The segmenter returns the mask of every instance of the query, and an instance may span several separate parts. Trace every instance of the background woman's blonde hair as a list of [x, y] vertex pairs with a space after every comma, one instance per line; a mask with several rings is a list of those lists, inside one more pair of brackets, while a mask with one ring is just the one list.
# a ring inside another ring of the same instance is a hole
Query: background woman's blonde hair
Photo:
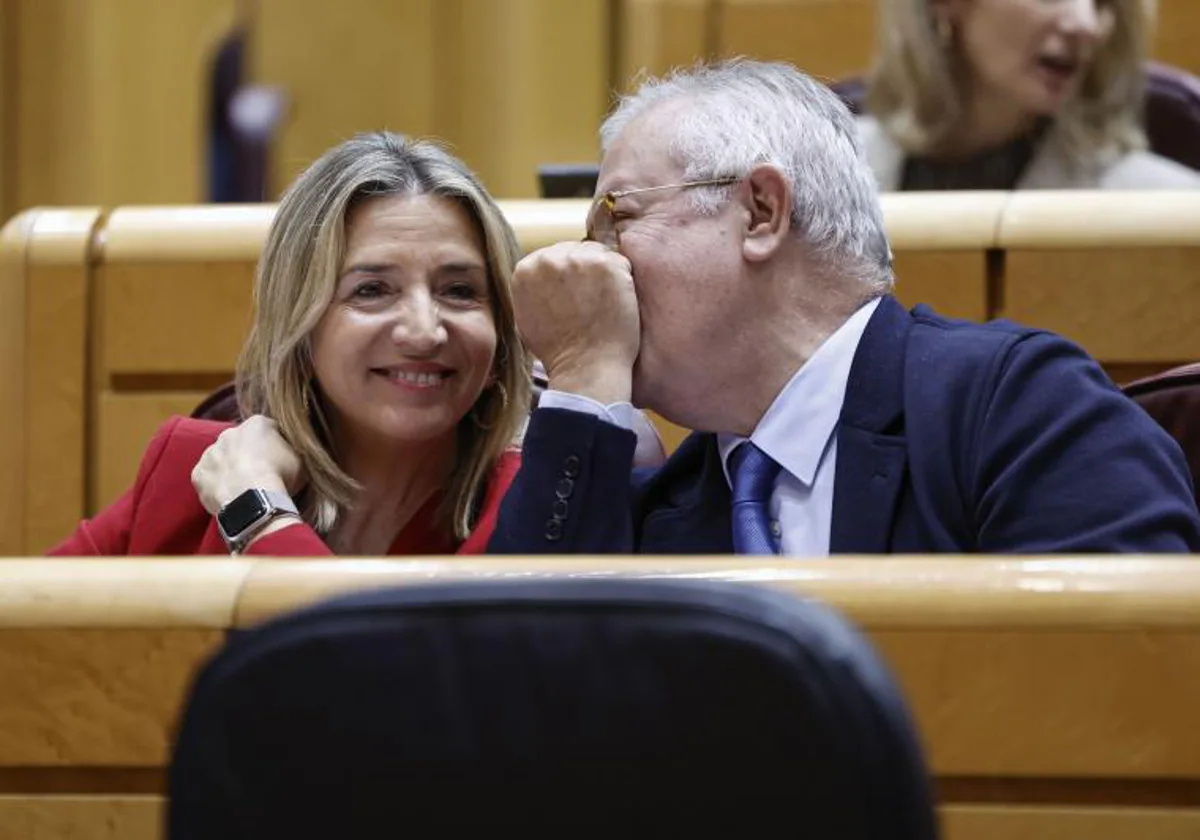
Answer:
[[494, 201], [464, 163], [432, 143], [384, 132], [359, 135], [328, 151], [301, 174], [282, 196], [254, 277], [254, 321], [238, 362], [237, 391], [241, 415], [261, 414], [272, 417], [305, 466], [309, 482], [299, 501], [303, 517], [320, 533], [329, 533], [340, 509], [350, 504], [358, 486], [341, 468], [330, 448], [332, 437], [313, 370], [311, 334], [330, 304], [345, 254], [345, 220], [350, 209], [362, 199], [393, 195], [433, 195], [448, 198], [465, 208], [483, 234], [489, 271], [490, 299], [496, 330], [495, 383], [486, 389], [458, 426], [456, 458], [443, 509], [448, 527], [461, 540], [473, 529], [496, 460], [515, 440], [528, 414], [531, 392], [530, 364], [516, 331], [510, 285], [512, 270], [520, 255], [515, 235]]
[[[880, 0], [875, 60], [867, 82], [866, 109], [908, 154], [934, 154], [953, 132], [964, 112], [962, 94], [954, 79], [964, 77], [952, 48], [942, 43], [937, 34], [931, 0]], [[1147, 57], [1155, 9], [1153, 0], [1098, 0], [1114, 13], [1111, 35], [1099, 45], [1076, 97], [1066, 105], [1056, 120], [1056, 129], [1069, 155], [1080, 163], [1104, 160], [1147, 145], [1141, 122], [1145, 85], [1143, 63]]]

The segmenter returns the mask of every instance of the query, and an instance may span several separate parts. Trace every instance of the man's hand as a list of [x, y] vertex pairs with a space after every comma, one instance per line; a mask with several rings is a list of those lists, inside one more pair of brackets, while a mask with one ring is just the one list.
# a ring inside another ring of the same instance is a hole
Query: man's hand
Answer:
[[518, 329], [525, 344], [546, 369], [551, 388], [592, 398], [604, 404], [631, 400], [632, 370], [640, 347], [640, 319], [630, 263], [625, 257], [594, 242], [556, 244], [529, 254], [518, 263], [513, 274], [513, 295]]
[[235, 427], [222, 432], [217, 439], [204, 453], [192, 472], [192, 482], [205, 509], [215, 516], [222, 507], [248, 489], [261, 489], [294, 494], [302, 488], [305, 482], [299, 458], [279, 433], [275, 421], [256, 414]]

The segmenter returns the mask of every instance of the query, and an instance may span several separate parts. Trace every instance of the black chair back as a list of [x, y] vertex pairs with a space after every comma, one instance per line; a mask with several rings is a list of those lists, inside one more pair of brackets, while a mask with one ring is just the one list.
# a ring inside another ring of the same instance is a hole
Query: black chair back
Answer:
[[169, 772], [168, 840], [252, 840], [453, 835], [460, 830], [518, 830], [524, 838], [606, 833], [618, 838], [721, 831], [838, 840], [929, 840], [937, 832], [926, 768], [901, 693], [871, 646], [840, 615], [817, 603], [741, 584], [630, 579], [491, 581], [394, 588], [345, 596], [285, 615], [233, 637], [201, 671], [186, 704]]

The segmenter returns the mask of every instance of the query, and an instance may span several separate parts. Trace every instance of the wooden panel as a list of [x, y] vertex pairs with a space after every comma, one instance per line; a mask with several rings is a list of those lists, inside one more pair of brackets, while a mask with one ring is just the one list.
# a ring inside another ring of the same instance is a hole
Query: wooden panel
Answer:
[[17, 554], [42, 551], [57, 534], [72, 526], [82, 508], [84, 486], [86, 327], [88, 260], [92, 230], [100, 214], [94, 209], [32, 211], [14, 220], [4, 231], [0, 272], [0, 312], [5, 320], [0, 351], [0, 385], [5, 393], [0, 461], [5, 480], [0, 483], [0, 507], [4, 507], [0, 553]]
[[[838, 562], [780, 560], [749, 566], [737, 556], [700, 559], [663, 557], [620, 562], [616, 573], [637, 577], [750, 581], [822, 599], [858, 623], [881, 648], [908, 693], [942, 791], [941, 817], [947, 840], [1092, 840], [1180, 840], [1200, 830], [1195, 784], [1200, 778], [1200, 738], [1190, 713], [1200, 701], [1200, 567], [1188, 558], [840, 558]], [[570, 557], [424, 561], [138, 560], [0, 561], [0, 681], [0, 791], [0, 837], [150, 838], [161, 818], [161, 769], [189, 679], [230, 622], [242, 627], [334, 593], [385, 585], [458, 579], [535, 578], [614, 575], [613, 558]]]
[[1195, 629], [1176, 631], [1148, 630], [1118, 633], [1109, 630], [1079, 631], [1064, 629], [899, 631], [870, 627], [872, 637], [897, 674], [916, 715], [932, 764], [938, 775], [995, 777], [1160, 778], [1200, 778], [1200, 730], [1188, 723], [1200, 698], [1200, 678], [1191, 676], [1200, 666], [1200, 634]]
[[[622, 570], [637, 577], [699, 577], [752, 581], [825, 600], [859, 624], [879, 647], [906, 690], [935, 771], [939, 776], [1107, 779], [1200, 779], [1200, 730], [1194, 726], [1195, 709], [1200, 700], [1200, 566], [1187, 559], [1148, 561], [1083, 561], [923, 560], [894, 558], [886, 561], [840, 558], [836, 564], [780, 560], [751, 570], [734, 558], [684, 562], [670, 558], [643, 558]], [[611, 573], [611, 559], [574, 557], [540, 561], [493, 558], [474, 562], [404, 563], [277, 562], [256, 564], [242, 590], [235, 619], [240, 627], [338, 591], [426, 581], [432, 573], [443, 579], [554, 576]]]
[[1004, 210], [997, 239], [1006, 256], [1002, 305], [998, 314], [1034, 326], [1049, 329], [1074, 340], [1104, 363], [1150, 363], [1166, 365], [1200, 358], [1200, 278], [1195, 270], [1200, 261], [1200, 191], [1088, 193], [1086, 202], [1070, 191], [1014, 193]]
[[714, 5], [708, 0], [618, 0], [618, 26], [615, 62], [616, 74], [612, 81], [612, 89], [623, 92], [631, 90], [636, 76], [642, 73], [662, 75], [674, 67], [687, 66], [711, 54], [713, 45], [710, 40], [717, 17]]
[[[308, 164], [330, 147], [360, 131], [386, 129], [418, 135], [436, 135], [434, 85], [436, 52], [445, 49], [434, 30], [435, 0], [342, 0], [337, 4], [319, 0], [258, 0], [250, 54], [253, 80], [282, 88], [289, 101], [289, 112], [272, 149], [271, 195], [277, 195]], [[453, 53], [455, 60], [466, 60], [463, 56]]]
[[1155, 32], [1153, 55], [1155, 59], [1184, 69], [1194, 74], [1200, 74], [1200, 52], [1194, 36], [1200, 29], [1200, 5], [1193, 0], [1158, 0], [1158, 25]]
[[986, 320], [988, 313], [986, 252], [982, 248], [976, 251], [894, 251], [894, 267], [897, 278], [895, 295], [907, 308], [922, 303], [932, 306], [940, 315], [979, 321]]
[[945, 840], [1095, 840], [1193, 840], [1200, 835], [1200, 810], [1188, 808], [1176, 809], [1101, 808], [1042, 806], [985, 806], [949, 805], [939, 809]]
[[96, 168], [95, 99], [91, 32], [100, 4], [82, 0], [17, 0], [15, 17], [17, 77], [20, 85], [15, 92], [16, 206], [21, 207], [99, 202]]
[[30, 238], [38, 211], [31, 211], [14, 218], [0, 230], [0, 402], [5, 408], [0, 414], [0, 555], [23, 554], [26, 495], [25, 488], [25, 421], [26, 307], [27, 259]]
[[996, 245], [1006, 249], [1061, 249], [1070, 248], [1103, 250], [1160, 247], [1200, 247], [1200, 190], [1153, 191], [1034, 191], [1013, 192], [1001, 208]]
[[207, 199], [209, 74], [220, 43], [234, 26], [239, 0], [87, 0], [91, 8], [91, 47], [94, 129], [92, 157], [98, 202], [109, 205], [165, 202], [198, 203]]
[[103, 367], [105, 375], [124, 373], [203, 373], [232, 370], [248, 330], [251, 316], [253, 267], [252, 263], [199, 262], [104, 266], [97, 272]]
[[586, 219], [591, 202], [583, 199], [552, 199], [548, 200], [499, 200], [498, 205], [513, 229], [523, 254], [562, 241], [578, 241], [585, 235]]
[[100, 255], [106, 263], [172, 264], [182, 262], [256, 263], [276, 211], [275, 204], [221, 204], [190, 206], [145, 206], [116, 208], [107, 219]]
[[175, 559], [125, 558], [77, 561], [73, 560], [0, 559], [0, 629], [62, 628], [117, 629], [224, 629], [230, 626], [240, 589], [254, 564], [254, 560], [209, 558], [185, 562]]
[[719, 0], [719, 52], [723, 55], [746, 55], [759, 59], [789, 61], [811, 75], [829, 80], [860, 73], [869, 65], [874, 49], [875, 0]]
[[237, 0], [186, 0], [165, 4], [151, 0], [17, 0], [17, 55], [19, 87], [16, 93], [17, 193], [19, 206], [143, 202], [199, 202], [206, 198], [208, 73], [217, 44], [234, 23]]
[[13, 19], [17, 0], [0, 0], [0, 224], [6, 223], [15, 212], [14, 201], [15, 197], [12, 179], [15, 174], [15, 143], [12, 134], [15, 129], [12, 117], [15, 106], [14, 95], [17, 65], [15, 60], [16, 40], [16, 31]]
[[164, 801], [160, 796], [20, 796], [0, 796], [0, 840], [158, 840], [163, 837]]
[[74, 528], [85, 501], [86, 484], [88, 327], [92, 237], [101, 214], [95, 209], [47, 211], [39, 217], [29, 255], [29, 284], [26, 315], [29, 324], [26, 399], [28, 422], [25, 453], [27, 473], [24, 548], [25, 553], [42, 553]]
[[587, 162], [599, 159], [598, 125], [608, 108], [609, 63], [608, 6], [607, 0], [505, 0], [439, 0], [438, 84], [437, 133], [451, 141], [454, 152], [478, 173], [492, 194], [499, 198], [533, 198], [539, 194], [535, 171], [539, 163]]
[[1000, 315], [1028, 325], [1049, 329], [1081, 344], [1090, 354], [1105, 362], [1182, 362], [1200, 358], [1200, 247], [1163, 248], [1112, 249], [1009, 250], [1006, 261], [1004, 300]]
[[[1126, 630], [1150, 627], [1177, 630], [1200, 627], [1200, 564], [1189, 558], [1145, 558], [1137, 557], [992, 559], [948, 556], [935, 557], [839, 558], [836, 563], [776, 558], [770, 563], [748, 566], [743, 558], [641, 557], [616, 564], [621, 573], [643, 578], [700, 577], [768, 584], [824, 599], [866, 627], [905, 630], [1028, 628], [1078, 630]], [[551, 558], [495, 556], [473, 560], [419, 561], [275, 561], [254, 564], [237, 604], [235, 626], [248, 626], [285, 609], [297, 607], [337, 592], [427, 580], [431, 575], [450, 580], [514, 576], [524, 579], [612, 572], [611, 558], [578, 556]]]
[[[978, 807], [950, 805], [939, 809], [946, 840], [1157, 840], [1194, 840], [1200, 830], [1200, 816], [1191, 809], [1160, 809], [1156, 810], [1067, 808]], [[161, 796], [0, 796], [0, 840], [157, 840], [162, 837], [161, 824], [166, 806]]]
[[58, 766], [148, 767], [164, 765], [168, 752], [168, 740], [180, 703], [194, 670], [224, 637], [221, 630], [195, 628], [119, 630], [50, 628], [0, 630], [0, 680], [6, 688], [0, 697], [0, 752], [6, 765], [17, 767]]
[[[997, 246], [999, 233], [1012, 199], [1012, 193], [992, 191], [957, 191], [946, 193], [914, 192], [896, 192], [881, 194], [880, 199], [885, 228], [893, 250], [976, 251]], [[1073, 206], [1079, 208], [1078, 197]]]
[[91, 507], [88, 513], [95, 513], [113, 502], [134, 483], [143, 453], [157, 429], [173, 415], [188, 415], [208, 395], [208, 391], [153, 391], [145, 393], [115, 393], [106, 390], [99, 395], [97, 413], [94, 423], [95, 445], [90, 474], [91, 486]]

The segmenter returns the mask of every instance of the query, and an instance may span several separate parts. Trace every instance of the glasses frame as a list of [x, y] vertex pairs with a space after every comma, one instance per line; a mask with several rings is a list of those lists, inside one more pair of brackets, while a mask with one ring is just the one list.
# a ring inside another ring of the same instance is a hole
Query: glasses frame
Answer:
[[[594, 199], [587, 215], [584, 241], [593, 241], [619, 251], [619, 234], [616, 229], [615, 205], [618, 200], [629, 196], [673, 189], [685, 189], [706, 186], [726, 186], [734, 184], [742, 180], [742, 176], [726, 176], [671, 184], [605, 192]], [[612, 242], [608, 243], [596, 238], [595, 233], [596, 226], [595, 220], [602, 207], [612, 221]]]

